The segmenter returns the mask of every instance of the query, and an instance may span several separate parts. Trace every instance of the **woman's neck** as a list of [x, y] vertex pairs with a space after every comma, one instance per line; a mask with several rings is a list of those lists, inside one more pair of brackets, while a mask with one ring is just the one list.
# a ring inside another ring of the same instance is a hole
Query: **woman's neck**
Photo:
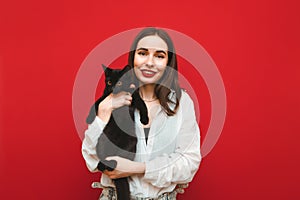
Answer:
[[155, 84], [149, 84], [141, 86], [139, 90], [140, 92], [140, 94], [143, 100], [146, 101], [153, 101], [157, 99], [157, 98], [154, 91], [155, 87]]

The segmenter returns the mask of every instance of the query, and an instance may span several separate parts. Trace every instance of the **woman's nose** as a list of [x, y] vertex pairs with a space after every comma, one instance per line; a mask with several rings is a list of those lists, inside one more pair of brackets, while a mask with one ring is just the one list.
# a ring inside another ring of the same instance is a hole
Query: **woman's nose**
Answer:
[[146, 60], [146, 65], [149, 67], [153, 67], [154, 65], [153, 60], [153, 56], [151, 55], [149, 55], [147, 61]]

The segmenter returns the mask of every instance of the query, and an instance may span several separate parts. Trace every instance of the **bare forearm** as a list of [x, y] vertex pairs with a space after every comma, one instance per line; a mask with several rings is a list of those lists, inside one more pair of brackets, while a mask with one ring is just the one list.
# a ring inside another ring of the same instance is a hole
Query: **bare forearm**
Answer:
[[146, 168], [145, 163], [137, 162], [133, 161], [117, 156], [112, 156], [114, 157], [109, 157], [105, 159], [110, 160], [112, 159], [117, 161], [117, 166], [115, 170], [111, 171], [104, 171], [105, 174], [109, 176], [109, 178], [113, 179], [118, 178], [131, 176], [133, 175], [144, 174]]
[[130, 170], [132, 173], [132, 175], [137, 174], [144, 174], [145, 172], [145, 167], [146, 169], [145, 163], [137, 162], [132, 161], [132, 163], [130, 167], [132, 169]]

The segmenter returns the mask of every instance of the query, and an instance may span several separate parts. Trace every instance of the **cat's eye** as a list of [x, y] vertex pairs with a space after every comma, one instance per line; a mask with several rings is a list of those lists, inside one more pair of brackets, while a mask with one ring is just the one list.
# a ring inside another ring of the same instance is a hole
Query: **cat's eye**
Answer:
[[107, 81], [107, 85], [112, 85], [112, 82], [111, 81]]
[[116, 85], [119, 86], [123, 85], [122, 84], [121, 80], [120, 82], [119, 80]]

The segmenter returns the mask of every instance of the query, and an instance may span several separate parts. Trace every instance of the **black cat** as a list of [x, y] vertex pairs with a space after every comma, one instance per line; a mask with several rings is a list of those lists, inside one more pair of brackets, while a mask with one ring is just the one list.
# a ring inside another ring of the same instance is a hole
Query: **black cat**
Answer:
[[[137, 140], [135, 132], [134, 115], [135, 109], [138, 109], [140, 113], [140, 121], [144, 124], [148, 124], [148, 112], [145, 103], [141, 98], [137, 89], [131, 87], [132, 84], [137, 85], [136, 77], [128, 71], [131, 69], [128, 65], [121, 70], [108, 68], [103, 65], [105, 72], [105, 80], [106, 86], [102, 95], [91, 108], [89, 115], [86, 120], [90, 124], [95, 118], [98, 110], [98, 106], [103, 99], [107, 97], [111, 93], [115, 94], [123, 91], [132, 93], [132, 102], [130, 106], [123, 106], [117, 109], [113, 110], [112, 114], [99, 139], [96, 148], [97, 155], [100, 160], [97, 167], [100, 171], [106, 170], [111, 171], [115, 169], [118, 163], [114, 160], [108, 161], [104, 159], [110, 156], [118, 156], [132, 160], [133, 160], [135, 156]], [[116, 186], [117, 196], [119, 200], [130, 200], [130, 192], [127, 178], [113, 179]]]

